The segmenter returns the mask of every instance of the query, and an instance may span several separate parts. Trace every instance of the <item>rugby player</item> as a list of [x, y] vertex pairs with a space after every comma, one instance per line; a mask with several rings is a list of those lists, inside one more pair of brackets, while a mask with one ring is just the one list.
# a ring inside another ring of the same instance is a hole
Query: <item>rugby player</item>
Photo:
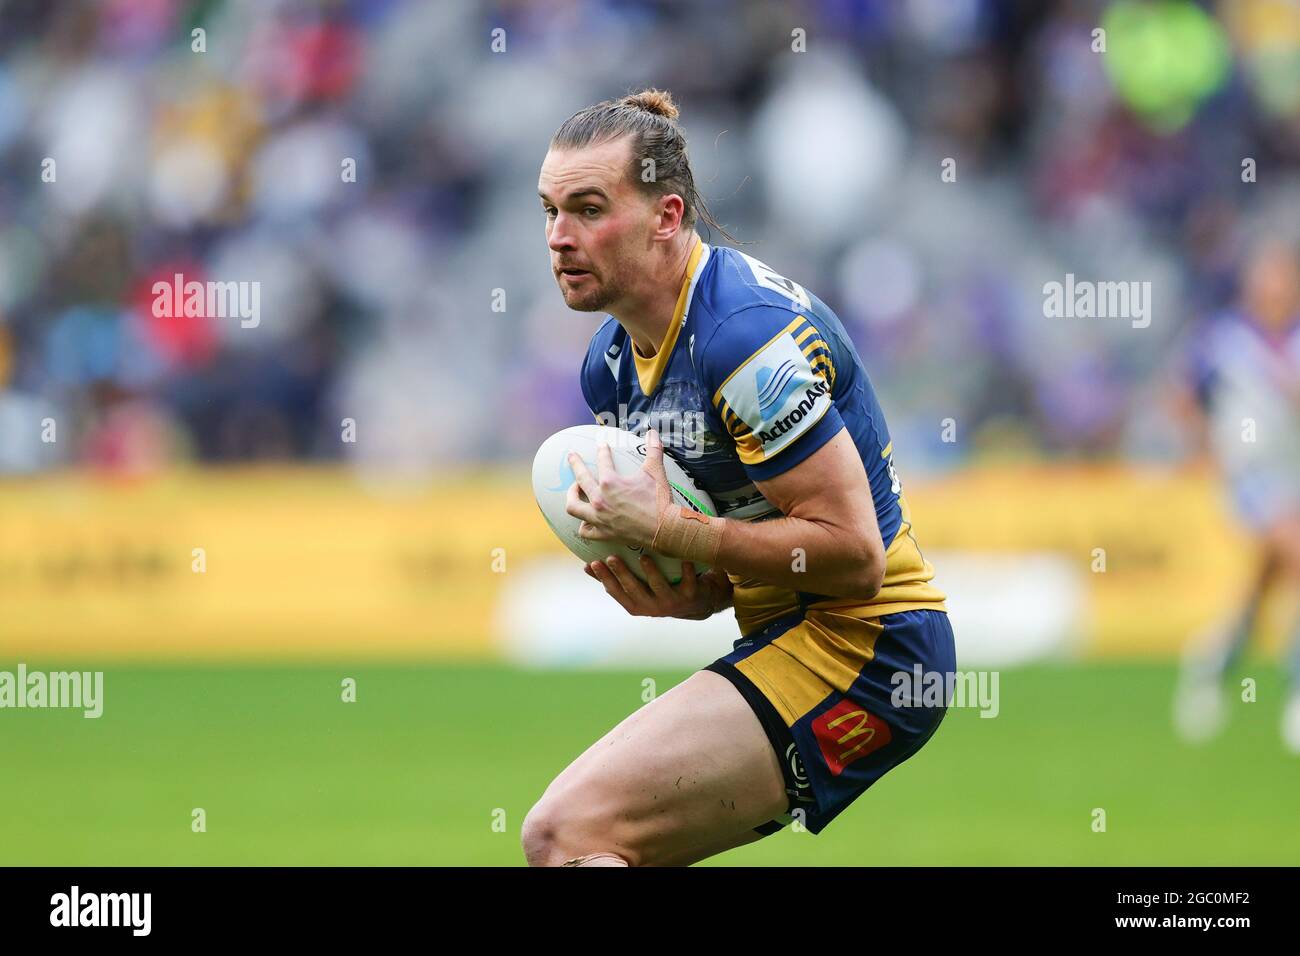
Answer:
[[[1175, 698], [1174, 723], [1182, 738], [1195, 743], [1212, 738], [1226, 722], [1225, 682], [1253, 633], [1265, 598], [1277, 587], [1300, 584], [1300, 260], [1290, 243], [1267, 235], [1259, 240], [1244, 274], [1239, 306], [1213, 319], [1203, 331], [1193, 358], [1189, 385], [1203, 414], [1210, 446], [1229, 489], [1240, 523], [1255, 543], [1256, 565], [1245, 597], [1228, 622], [1189, 646]], [[1281, 734], [1290, 752], [1300, 754], [1300, 619], [1295, 619], [1285, 642], [1290, 693], [1284, 705]]]
[[[633, 476], [617, 475], [606, 446], [591, 470], [575, 454], [567, 507], [590, 540], [618, 539], [685, 560], [683, 579], [674, 586], [644, 557], [645, 583], [617, 558], [586, 568], [630, 614], [700, 619], [733, 605], [741, 634], [732, 651], [627, 717], [559, 774], [523, 821], [522, 846], [530, 865], [685, 865], [771, 834], [793, 821], [817, 834], [882, 775], [917, 752], [937, 730], [947, 707], [890, 699], [899, 673], [955, 671], [955, 649], [945, 601], [914, 535], [885, 420], [859, 356], [837, 316], [812, 293], [740, 251], [705, 244], [694, 227], [701, 219], [722, 232], [697, 194], [676, 107], [667, 92], [648, 90], [581, 110], [554, 134], [538, 180], [553, 274], [570, 309], [609, 313], [592, 340], [581, 373], [582, 390], [597, 421], [638, 423], [647, 445], [646, 466]], [[671, 455], [716, 502], [716, 518], [672, 505], [661, 457]]]

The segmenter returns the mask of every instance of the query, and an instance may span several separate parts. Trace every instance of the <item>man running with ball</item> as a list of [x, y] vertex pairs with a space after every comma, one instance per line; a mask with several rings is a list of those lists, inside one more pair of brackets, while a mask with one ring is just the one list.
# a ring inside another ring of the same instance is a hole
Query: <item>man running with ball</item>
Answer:
[[[530, 865], [685, 865], [762, 838], [794, 820], [816, 834], [886, 772], [916, 753], [934, 734], [947, 708], [896, 694], [897, 675], [955, 671], [954, 641], [944, 600], [914, 535], [884, 417], [855, 347], [835, 313], [809, 291], [740, 251], [705, 244], [694, 228], [698, 218], [720, 230], [697, 194], [676, 107], [667, 92], [649, 90], [587, 108], [568, 119], [553, 136], [538, 179], [552, 268], [567, 306], [577, 311], [608, 313], [589, 346], [580, 380], [597, 421], [639, 421], [649, 450], [644, 470], [620, 477], [605, 450], [593, 474], [576, 455], [567, 508], [590, 539], [618, 539], [686, 561], [683, 580], [673, 586], [644, 558], [644, 582], [616, 558], [586, 568], [630, 614], [701, 619], [733, 604], [740, 634], [733, 651], [630, 715], [559, 773], [523, 822], [522, 846]], [[714, 500], [719, 516], [706, 518], [672, 504], [661, 460], [669, 453]], [[654, 429], [655, 422], [703, 422], [702, 429]], [[691, 561], [711, 568], [697, 576]]]

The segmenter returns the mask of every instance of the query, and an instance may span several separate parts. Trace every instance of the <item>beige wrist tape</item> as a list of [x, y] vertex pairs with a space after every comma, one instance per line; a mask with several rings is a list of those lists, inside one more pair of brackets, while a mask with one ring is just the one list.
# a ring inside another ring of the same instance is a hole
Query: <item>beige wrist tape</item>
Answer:
[[702, 514], [682, 505], [673, 504], [661, 511], [657, 528], [651, 543], [651, 549], [660, 554], [714, 566], [721, 543], [726, 519]]

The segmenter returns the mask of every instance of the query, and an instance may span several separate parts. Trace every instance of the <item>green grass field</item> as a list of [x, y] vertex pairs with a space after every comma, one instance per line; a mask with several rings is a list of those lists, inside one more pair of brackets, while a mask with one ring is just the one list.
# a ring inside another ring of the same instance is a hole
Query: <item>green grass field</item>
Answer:
[[[662, 692], [685, 673], [533, 673], [501, 666], [313, 667], [309, 668], [106, 668], [104, 717], [89, 721], [78, 711], [0, 710], [0, 865], [379, 864], [522, 865], [518, 829], [527, 810], [564, 764], [640, 703], [643, 677], [653, 676]], [[1258, 662], [1259, 703], [1236, 703], [1228, 733], [1203, 749], [1183, 746], [1173, 737], [1167, 718], [1175, 671], [1163, 664], [1041, 666], [1001, 673], [1001, 715], [982, 720], [976, 710], [953, 710], [926, 749], [886, 777], [817, 837], [789, 830], [711, 860], [728, 865], [1137, 864], [1300, 864], [1300, 759], [1286, 756], [1277, 737], [1281, 682], [1272, 663]], [[349, 675], [358, 681], [358, 702], [340, 702], [340, 680]], [[191, 809], [206, 810], [207, 833], [191, 832]], [[1091, 813], [1098, 806], [1107, 813], [1107, 833], [1093, 833]], [[505, 833], [492, 829], [496, 809], [505, 810]]]

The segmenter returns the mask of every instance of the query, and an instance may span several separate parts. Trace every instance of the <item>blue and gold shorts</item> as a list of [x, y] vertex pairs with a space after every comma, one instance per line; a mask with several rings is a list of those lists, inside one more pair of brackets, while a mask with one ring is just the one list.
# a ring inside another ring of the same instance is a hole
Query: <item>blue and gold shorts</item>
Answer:
[[776, 753], [791, 798], [787, 815], [755, 829], [766, 836], [798, 818], [811, 833], [818, 833], [882, 775], [917, 752], [937, 730], [947, 706], [912, 698], [903, 691], [912, 685], [897, 675], [912, 677], [918, 664], [923, 672], [949, 675], [956, 671], [954, 637], [946, 611], [931, 609], [908, 610], [873, 618], [811, 608], [795, 612], [736, 642], [733, 651], [705, 668], [729, 679], [754, 710]]

